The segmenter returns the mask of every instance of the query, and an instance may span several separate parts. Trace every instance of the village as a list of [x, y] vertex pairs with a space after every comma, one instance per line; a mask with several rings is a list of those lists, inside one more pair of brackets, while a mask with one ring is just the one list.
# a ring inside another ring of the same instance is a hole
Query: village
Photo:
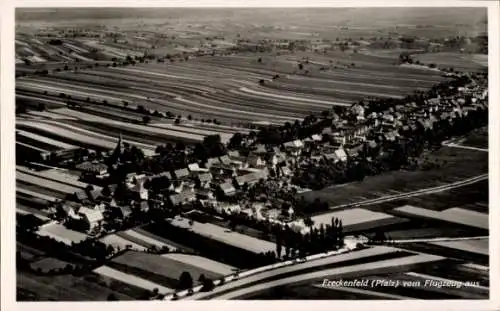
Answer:
[[[483, 124], [487, 119], [487, 87], [484, 75], [448, 73], [452, 80], [432, 89], [428, 94], [416, 94], [403, 101], [381, 105], [376, 101], [357, 103], [344, 110], [336, 108], [317, 117], [313, 115], [306, 117], [304, 121], [251, 133], [247, 135], [236, 133], [225, 147], [220, 141], [220, 137], [208, 137], [204, 142], [205, 151], [201, 152], [187, 146], [160, 146], [156, 155], [148, 159], [138, 149], [123, 142], [120, 134], [115, 150], [107, 154], [98, 154], [91, 150], [87, 155], [75, 154], [63, 157], [58, 166], [82, 173], [80, 182], [89, 184], [83, 191], [68, 192], [66, 198], [52, 203], [48, 209], [52, 220], [66, 232], [78, 232], [82, 241], [86, 238], [99, 239], [109, 234], [162, 218], [178, 217], [198, 220], [204, 214], [210, 214], [229, 222], [229, 227], [235, 231], [239, 224], [256, 228], [271, 226], [280, 230], [290, 230], [301, 235], [312, 234], [311, 214], [329, 210], [329, 206], [320, 202], [304, 202], [298, 199], [301, 193], [339, 183], [361, 180], [366, 176], [414, 165], [424, 148], [431, 148], [445, 140]], [[76, 241], [62, 234], [53, 237], [70, 245]], [[171, 163], [172, 170], [163, 170], [161, 163]], [[332, 225], [339, 230], [341, 237], [342, 219], [336, 226], [332, 218]], [[164, 161], [173, 154], [179, 158], [172, 161]], [[49, 230], [40, 229], [40, 234], [51, 235]], [[338, 247], [329, 243], [325, 243], [324, 248]], [[143, 167], [155, 167], [148, 171]]]

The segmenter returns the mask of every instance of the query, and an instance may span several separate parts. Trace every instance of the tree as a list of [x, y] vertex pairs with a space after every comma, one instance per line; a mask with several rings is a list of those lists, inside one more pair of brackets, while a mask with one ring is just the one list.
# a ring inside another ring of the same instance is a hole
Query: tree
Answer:
[[118, 299], [115, 294], [112, 293], [108, 295], [107, 300], [108, 301], [118, 301]]
[[259, 64], [260, 63], [262, 63], [262, 58], [260, 56], [258, 59]]
[[201, 274], [200, 275], [198, 279], [198, 282], [203, 283], [206, 279], [205, 275], [203, 273]]
[[180, 119], [178, 118], [176, 119], [175, 120], [175, 124], [178, 124], [176, 125], [180, 124]]
[[144, 124], [148, 124], [151, 120], [151, 117], [147, 115], [145, 115], [144, 117], [143, 115], [142, 121]]
[[215, 286], [212, 280], [210, 279], [205, 278], [202, 283], [203, 284], [201, 290], [201, 291], [206, 292], [211, 291], [213, 290]]
[[243, 137], [241, 133], [239, 132], [237, 132], [231, 137], [228, 144], [230, 148], [237, 149], [240, 147], [243, 141]]
[[192, 120], [192, 115], [188, 115], [187, 119], [188, 117], [188, 120]]
[[39, 103], [38, 106], [38, 110], [41, 111], [45, 111], [46, 107], [44, 103]]
[[180, 276], [177, 288], [180, 290], [184, 290], [190, 288], [192, 288], [193, 284], [193, 280], [191, 275], [189, 272], [185, 271], [180, 275]]

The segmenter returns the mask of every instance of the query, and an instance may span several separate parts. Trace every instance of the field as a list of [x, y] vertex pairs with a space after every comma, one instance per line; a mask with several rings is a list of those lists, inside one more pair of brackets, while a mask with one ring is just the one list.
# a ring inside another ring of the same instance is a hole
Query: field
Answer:
[[330, 223], [333, 216], [342, 220], [343, 231], [347, 233], [354, 231], [363, 231], [387, 225], [403, 223], [407, 221], [406, 219], [395, 217], [391, 215], [358, 208], [335, 212], [327, 213], [312, 217], [316, 227], [319, 228], [321, 224], [325, 225]]
[[129, 300], [140, 299], [144, 294], [144, 290], [118, 281], [113, 281], [107, 278], [91, 273], [81, 276], [77, 276], [67, 273], [55, 275], [44, 275], [32, 272], [40, 269], [40, 273], [49, 273], [53, 269], [64, 269], [67, 264], [74, 267], [74, 264], [52, 257], [48, 257], [42, 250], [23, 244], [18, 241], [16, 245], [22, 259], [29, 264], [31, 271], [21, 267], [17, 268], [17, 294], [18, 300], [59, 301], [106, 300], [109, 294], [114, 294], [118, 299]]
[[430, 170], [404, 171], [406, 170], [393, 171], [374, 176], [368, 176], [363, 181], [333, 186], [321, 190], [302, 193], [299, 196], [304, 196], [306, 200], [312, 201], [316, 198], [331, 203], [332, 208], [339, 207], [345, 204], [379, 198], [381, 197], [406, 193], [421, 189], [430, 189], [434, 187], [449, 185], [488, 173], [488, 153], [472, 150], [447, 147], [442, 147], [441, 149], [425, 155], [429, 160], [440, 164], [440, 167]]
[[[474, 273], [460, 274], [457, 269], [457, 262], [444, 260], [427, 264], [410, 265], [401, 267], [397, 270], [383, 272], [363, 271], [357, 271], [355, 277], [347, 274], [326, 274], [320, 278], [299, 282], [300, 276], [296, 277], [298, 282], [279, 285], [267, 289], [263, 289], [251, 295], [241, 296], [239, 298], [250, 299], [305, 299], [327, 300], [362, 299], [388, 299], [392, 300], [425, 299], [486, 299], [489, 295], [489, 286], [479, 279], [479, 275]], [[325, 286], [324, 279], [331, 281], [363, 281], [357, 286]], [[458, 285], [454, 286], [439, 286], [437, 282], [443, 281], [468, 282], [480, 282], [477, 286]], [[399, 287], [389, 283], [399, 281]], [[437, 283], [427, 283], [432, 280]]]
[[95, 273], [77, 277], [69, 274], [52, 276], [41, 276], [25, 271], [17, 271], [17, 288], [18, 300], [57, 301], [106, 301], [109, 295], [113, 294], [120, 300], [135, 300], [140, 299], [144, 294], [145, 290], [131, 285], [94, 274]]
[[48, 236], [59, 241], [69, 245], [72, 243], [77, 243], [87, 239], [87, 235], [77, 231], [71, 230], [66, 228], [62, 225], [55, 223], [51, 223], [46, 225], [45, 225], [39, 229], [38, 234], [44, 236]]
[[185, 271], [190, 273], [195, 283], [202, 274], [211, 279], [215, 279], [223, 275], [209, 270], [205, 267], [202, 268], [198, 266], [189, 264], [163, 256], [152, 254], [134, 252], [130, 251], [113, 259], [107, 264], [112, 268], [118, 270], [124, 273], [131, 274], [141, 278], [150, 280], [163, 286], [170, 288], [176, 288], [181, 273]]
[[456, 70], [465, 71], [473, 71], [478, 70], [482, 67], [483, 68], [487, 67], [488, 61], [487, 55], [478, 55], [462, 53], [428, 53], [426, 54], [420, 54], [414, 55], [415, 59], [425, 64], [429, 64], [434, 63], [440, 68], [447, 68], [451, 67]]
[[[252, 144], [262, 143], [260, 128], [285, 125], [280, 138], [301, 136], [317, 124], [306, 116], [314, 115], [322, 127], [327, 120], [339, 128], [336, 118], [346, 118], [344, 124], [369, 128], [366, 135], [356, 127], [354, 140], [363, 141], [380, 130], [426, 120], [409, 102], [423, 102], [428, 109], [431, 105], [420, 94], [432, 89], [449, 97], [436, 85], [460, 77], [449, 71], [481, 72], [488, 67], [485, 9], [442, 10], [432, 9], [279, 9], [206, 10], [195, 9], [105, 9], [16, 9], [16, 174], [16, 211], [21, 229], [32, 218], [41, 224], [37, 233], [71, 245], [90, 238], [112, 246], [117, 252], [91, 266], [85, 255], [37, 250], [36, 245], [17, 243], [18, 257], [17, 284], [19, 300], [121, 300], [143, 300], [178, 291], [181, 275], [190, 274], [194, 287], [202, 283], [201, 276], [215, 281], [229, 275], [230, 280], [210, 291], [197, 293], [179, 299], [425, 299], [463, 298], [482, 299], [488, 296], [489, 233], [488, 220], [488, 134], [485, 128], [443, 143], [440, 149], [425, 152], [420, 160], [435, 167], [393, 171], [352, 182], [296, 195], [325, 209], [312, 212], [300, 210], [300, 216], [311, 217], [316, 229], [338, 217], [349, 242], [338, 250], [339, 254], [286, 264], [261, 273], [244, 272], [280, 261], [274, 257], [277, 247], [302, 252], [301, 240], [288, 232], [267, 234], [263, 222], [239, 221], [202, 212], [198, 204], [164, 204], [173, 191], [158, 188], [155, 182], [147, 182], [148, 201], [122, 189], [120, 179], [132, 170], [148, 176], [194, 162], [226, 152], [222, 146], [213, 144], [209, 136], [219, 136], [222, 144], [232, 151], [234, 143], [228, 144], [237, 133], [245, 134], [241, 143]], [[92, 186], [98, 190], [107, 183], [118, 184], [113, 203], [131, 208], [114, 222], [114, 212], [121, 212], [108, 201], [107, 195], [77, 202], [107, 209], [91, 235], [66, 228], [57, 204]], [[265, 202], [266, 210], [280, 216], [292, 199], [290, 180], [283, 176], [271, 176], [269, 180], [240, 187], [233, 197], [246, 210], [254, 201]], [[103, 176], [57, 169], [32, 170], [22, 166], [40, 162], [47, 166], [74, 168], [80, 161], [109, 163], [109, 151], [116, 147], [119, 140], [142, 151], [145, 157], [126, 150]], [[398, 287], [324, 287], [323, 279], [400, 280], [414, 285]], [[377, 116], [358, 116], [339, 113], [349, 108], [370, 107], [378, 97], [389, 105], [402, 98], [406, 103]], [[472, 289], [419, 286], [426, 280], [456, 280], [479, 280], [480, 285]], [[466, 97], [458, 100], [470, 114], [470, 126], [482, 121], [482, 99], [476, 94], [479, 105], [473, 106]], [[306, 148], [307, 157], [293, 155], [287, 148], [287, 165], [294, 170], [317, 155]], [[208, 186], [223, 206], [218, 187], [227, 174], [221, 169]], [[323, 251], [328, 247], [320, 236], [309, 235], [311, 250]], [[439, 97], [436, 112], [454, 109]], [[386, 124], [388, 114], [394, 114], [402, 123]], [[277, 178], [284, 191], [259, 190], [274, 187]], [[472, 75], [482, 92], [482, 75]], [[346, 179], [358, 173], [347, 170]], [[469, 90], [455, 90], [460, 97]], [[350, 141], [352, 134], [349, 128], [345, 133]]]
[[457, 208], [451, 208], [440, 212], [436, 212], [431, 210], [423, 209], [418, 207], [406, 205], [395, 209], [394, 208], [393, 212], [398, 213], [412, 217], [420, 217], [424, 218], [437, 219], [441, 221], [449, 222], [468, 226], [483, 229], [488, 229], [488, 215], [486, 214], [463, 209]]

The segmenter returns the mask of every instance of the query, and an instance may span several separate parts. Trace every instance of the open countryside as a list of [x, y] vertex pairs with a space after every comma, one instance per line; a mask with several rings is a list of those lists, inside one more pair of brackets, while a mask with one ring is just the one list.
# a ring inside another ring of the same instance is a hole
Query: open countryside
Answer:
[[[286, 299], [354, 300], [359, 299], [485, 299], [489, 298], [488, 103], [487, 11], [483, 8], [425, 8], [223, 9], [28, 8], [16, 10], [16, 264], [18, 301], [60, 301]], [[396, 279], [413, 286], [325, 286], [325, 280], [365, 280], [389, 284]], [[426, 286], [441, 282], [474, 286]]]

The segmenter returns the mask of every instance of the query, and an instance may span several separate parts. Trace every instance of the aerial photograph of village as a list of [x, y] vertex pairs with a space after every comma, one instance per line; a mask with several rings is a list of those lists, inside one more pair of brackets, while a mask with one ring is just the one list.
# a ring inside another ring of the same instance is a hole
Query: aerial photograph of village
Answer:
[[380, 7], [376, 8], [17, 8], [15, 13], [16, 283], [17, 301], [361, 300], [490, 299], [488, 153], [488, 24], [486, 8], [442, 8]]

